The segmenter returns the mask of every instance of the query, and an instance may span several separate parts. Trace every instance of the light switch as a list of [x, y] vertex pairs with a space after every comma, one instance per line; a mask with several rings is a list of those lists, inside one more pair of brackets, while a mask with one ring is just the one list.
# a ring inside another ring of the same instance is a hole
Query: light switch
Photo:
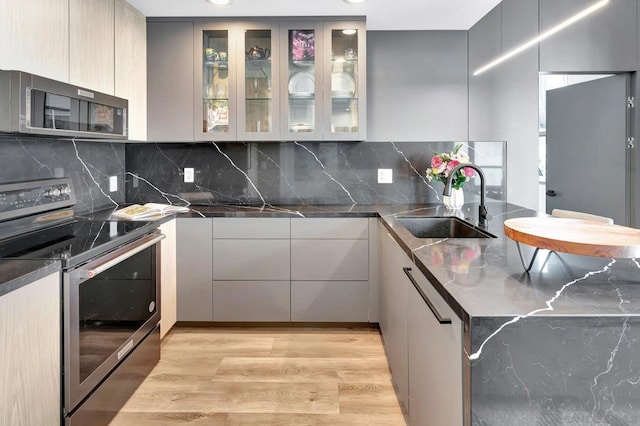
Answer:
[[118, 189], [118, 183], [117, 176], [110, 176], [109, 179], [109, 191], [112, 192], [116, 192]]
[[378, 169], [378, 183], [385, 183], [389, 184], [393, 182], [393, 169]]
[[187, 183], [193, 183], [194, 181], [194, 168], [184, 168], [184, 182]]

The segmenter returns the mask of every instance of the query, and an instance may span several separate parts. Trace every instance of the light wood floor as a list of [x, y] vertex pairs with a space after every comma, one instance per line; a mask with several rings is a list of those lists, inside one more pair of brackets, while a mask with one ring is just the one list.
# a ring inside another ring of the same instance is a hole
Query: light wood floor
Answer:
[[162, 342], [162, 359], [112, 422], [111, 426], [200, 425], [215, 426], [222, 425], [299, 426], [313, 425], [350, 426], [368, 425], [393, 426], [406, 424], [394, 393], [379, 331], [366, 328], [180, 328], [173, 329]]

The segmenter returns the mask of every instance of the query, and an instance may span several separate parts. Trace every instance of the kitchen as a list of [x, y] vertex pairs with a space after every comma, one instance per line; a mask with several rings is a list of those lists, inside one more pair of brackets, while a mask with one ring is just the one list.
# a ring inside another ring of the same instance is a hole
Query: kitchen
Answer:
[[[357, 52], [366, 62], [366, 141], [225, 142], [216, 138], [194, 138], [194, 129], [202, 128], [194, 92], [196, 74], [193, 33], [188, 41], [193, 49], [172, 49], [168, 43], [156, 50], [152, 44], [168, 32], [153, 31], [163, 25], [176, 29], [196, 25], [182, 18], [146, 20], [123, 1], [115, 1], [113, 9], [96, 13], [82, 7], [104, 7], [104, 2], [57, 1], [35, 6], [32, 14], [11, 10], [3, 18], [42, 19], [26, 27], [47, 29], [38, 38], [38, 55], [11, 54], [3, 58], [2, 69], [20, 69], [129, 99], [129, 140], [126, 144], [57, 138], [38, 138], [9, 135], [3, 137], [0, 159], [3, 182], [71, 176], [77, 196], [76, 210], [91, 212], [126, 203], [162, 202], [204, 204], [212, 207], [200, 209], [207, 218], [195, 217], [178, 219], [178, 272], [185, 247], [192, 252], [204, 238], [214, 238], [214, 246], [205, 242], [198, 254], [211, 264], [211, 250], [243, 250], [231, 237], [216, 237], [216, 220], [233, 210], [233, 205], [284, 208], [291, 232], [274, 239], [290, 246], [315, 239], [306, 234], [292, 235], [295, 217], [322, 215], [323, 206], [347, 205], [381, 235], [396, 228], [393, 220], [379, 222], [369, 216], [373, 205], [395, 205], [400, 212], [414, 204], [439, 203], [441, 187], [432, 191], [422, 177], [432, 154], [452, 149], [455, 141], [488, 141], [469, 143], [473, 161], [494, 174], [489, 186], [489, 213], [501, 223], [489, 228], [496, 235], [507, 213], [519, 206], [536, 210], [538, 203], [537, 157], [538, 153], [538, 72], [634, 72], [637, 68], [637, 2], [613, 2], [603, 11], [563, 32], [475, 79], [469, 72], [537, 34], [539, 12], [544, 28], [573, 13], [588, 2], [563, 2], [556, 10], [551, 2], [504, 1], [478, 21], [456, 31], [378, 30], [367, 16], [366, 49]], [[153, 60], [192, 65], [169, 87], [157, 87], [162, 81], [146, 77], [162, 69], [145, 65]], [[182, 306], [178, 287], [177, 313], [179, 321], [199, 321], [203, 315], [216, 315], [215, 304]], [[469, 286], [471, 278], [423, 260], [423, 265], [440, 285], [453, 279]], [[513, 244], [484, 249], [472, 265], [481, 266], [503, 249], [508, 252], [509, 267], [518, 266]], [[462, 216], [475, 218], [478, 184], [464, 186], [468, 201]], [[164, 127], [153, 108], [175, 108], [165, 131], [178, 132], [164, 138], [155, 132]], [[377, 169], [392, 169], [393, 184], [377, 184]], [[180, 239], [201, 218], [212, 229], [193, 229], [181, 250]], [[292, 283], [309, 279], [295, 276], [292, 263], [289, 275], [270, 279]], [[492, 424], [488, 416], [472, 421], [471, 412], [465, 412], [465, 424]], [[145, 100], [176, 90], [169, 104]], [[7, 46], [33, 52], [25, 37]], [[115, 25], [96, 25], [78, 15], [104, 18]], [[564, 273], [557, 260], [550, 259], [547, 266], [556, 276]], [[364, 276], [350, 277], [346, 280], [374, 282], [375, 270]], [[91, 46], [89, 59], [77, 55], [84, 41]], [[135, 35], [149, 56], [147, 61], [131, 41]], [[228, 281], [228, 277], [205, 276], [195, 277], [207, 281]], [[193, 168], [193, 183], [185, 182], [185, 168]], [[485, 415], [479, 402], [471, 409], [477, 417]], [[66, 32], [51, 22], [57, 16], [65, 23]], [[202, 299], [210, 301], [214, 288], [209, 284]], [[633, 274], [620, 262], [619, 277]], [[415, 247], [402, 246], [416, 254], [422, 244], [417, 239]], [[606, 46], [625, 46], [617, 56]], [[109, 176], [116, 176], [115, 191], [110, 191]], [[576, 266], [582, 273], [603, 268]], [[517, 291], [511, 280], [502, 291]], [[356, 243], [365, 239], [357, 236], [344, 239]], [[472, 374], [484, 374], [488, 369], [471, 369]], [[597, 27], [597, 43], [588, 35]], [[179, 43], [179, 37], [167, 37], [166, 42]], [[503, 280], [522, 271], [513, 268]], [[221, 205], [231, 205], [230, 210], [215, 211]], [[474, 394], [468, 390], [471, 401], [482, 401]], [[363, 9], [343, 15], [364, 15]], [[366, 235], [370, 248], [376, 236]], [[483, 296], [468, 288], [463, 293]], [[571, 54], [561, 48], [570, 42]], [[31, 62], [46, 61], [39, 68]], [[255, 240], [270, 239], [253, 234]], [[457, 299], [465, 297], [451, 289]], [[64, 40], [54, 41], [56, 33]]]

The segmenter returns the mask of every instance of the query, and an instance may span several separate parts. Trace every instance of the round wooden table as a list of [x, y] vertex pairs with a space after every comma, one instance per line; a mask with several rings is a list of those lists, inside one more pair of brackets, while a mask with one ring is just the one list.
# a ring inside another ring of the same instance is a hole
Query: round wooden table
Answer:
[[[640, 258], [640, 230], [633, 228], [617, 225], [576, 219], [544, 217], [525, 217], [509, 219], [504, 222], [504, 234], [518, 243], [518, 248], [525, 271], [530, 270], [538, 250], [543, 249], [585, 256], [619, 258]], [[520, 249], [519, 243], [526, 244], [537, 248], [527, 268]]]

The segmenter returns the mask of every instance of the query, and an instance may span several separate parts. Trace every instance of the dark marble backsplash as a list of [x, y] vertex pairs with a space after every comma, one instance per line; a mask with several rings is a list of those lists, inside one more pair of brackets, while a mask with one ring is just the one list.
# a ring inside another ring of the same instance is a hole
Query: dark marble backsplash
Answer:
[[[162, 143], [138, 143], [126, 145], [127, 173], [127, 203], [158, 202], [180, 204], [188, 203], [210, 205], [230, 204], [253, 205], [286, 204], [376, 204], [437, 202], [442, 198], [442, 183], [427, 183], [425, 172], [433, 153], [452, 150], [457, 142], [298, 142], [276, 143], [209, 143], [192, 144]], [[487, 176], [489, 197], [503, 201], [506, 191], [505, 142], [465, 142], [472, 162], [482, 166]], [[393, 169], [393, 184], [377, 184], [377, 172], [379, 168]], [[479, 181], [464, 187], [467, 200], [477, 198]], [[195, 168], [195, 182], [184, 183], [184, 167]]]
[[[125, 202], [124, 178], [125, 174], [125, 145], [121, 143], [76, 141], [69, 139], [26, 137], [2, 134], [0, 138], [0, 183], [52, 178], [53, 177], [70, 177], [77, 197], [76, 212], [81, 213], [95, 211]], [[118, 176], [118, 191], [109, 192], [109, 176]]]
[[[457, 142], [377, 142], [197, 143], [126, 143], [33, 137], [0, 134], [0, 183], [58, 177], [71, 177], [77, 197], [76, 211], [80, 213], [95, 211], [125, 203], [157, 202], [179, 204], [223, 205], [228, 204], [253, 205], [284, 204], [382, 204], [438, 202], [442, 196], [442, 183], [429, 183], [423, 176], [433, 153], [451, 150]], [[472, 161], [482, 166], [488, 179], [488, 196], [502, 201], [506, 193], [505, 143], [501, 142], [465, 142]], [[393, 169], [393, 184], [377, 184], [377, 172], [379, 168]], [[468, 202], [477, 198], [479, 181], [463, 186]], [[184, 167], [195, 168], [195, 183], [184, 183]], [[109, 176], [117, 176], [119, 190], [109, 193]]]

